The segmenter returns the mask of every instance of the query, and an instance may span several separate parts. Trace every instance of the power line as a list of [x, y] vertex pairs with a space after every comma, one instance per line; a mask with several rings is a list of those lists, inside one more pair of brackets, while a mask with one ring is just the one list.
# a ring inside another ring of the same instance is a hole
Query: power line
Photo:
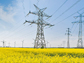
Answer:
[[61, 22], [62, 22], [75, 14], [80, 11], [84, 9], [84, 7], [79, 10], [70, 15], [57, 23], [56, 24], [56, 25], [60, 23]]
[[[23, 35], [21, 36], [28, 36], [30, 34], [34, 33], [36, 31], [34, 30], [30, 32]], [[16, 47], [16, 40], [14, 43], [14, 47]], [[17, 36], [17, 38], [18, 38], [18, 37]]]
[[65, 0], [65, 2], [63, 2], [63, 4], [51, 15], [53, 16], [64, 4], [69, 0]]
[[29, 35], [30, 34], [34, 33], [36, 31], [34, 30], [32, 31], [31, 31], [28, 33], [21, 35], [18, 37], [16, 38], [22, 37], [20, 36], [24, 36], [24, 37]]
[[77, 24], [75, 28], [72, 32], [73, 33], [74, 33], [76, 29], [78, 24]]
[[72, 29], [74, 25], [74, 23], [71, 28], [71, 31]]
[[53, 20], [53, 21], [57, 19], [69, 10], [79, 2], [82, 0], [79, 0], [70, 7], [61, 14], [56, 18]]
[[[12, 30], [12, 32], [13, 32], [19, 28], [21, 27], [21, 25], [15, 29]], [[4, 36], [8, 36], [10, 32], [9, 33]]]
[[78, 12], [84, 9], [84, 7], [82, 8], [76, 12], [72, 14], [61, 21], [68, 19], [66, 18], [68, 18], [72, 16]]
[[[24, 24], [21, 24], [16, 28], [11, 31], [13, 32], [22, 26]], [[5, 36], [9, 35], [9, 33], [5, 35]], [[21, 22], [22, 19], [24, 18], [20, 19]], [[16, 24], [20, 22], [18, 20], [18, 22]], [[3, 34], [4, 36], [5, 31]], [[10, 29], [12, 29], [11, 27]], [[1, 33], [0, 35], [2, 35]]]
[[29, 0], [30, 2], [29, 1], [30, 5], [29, 4], [30, 8], [31, 10], [31, 0]]
[[12, 34], [5, 38], [5, 39], [14, 35], [14, 33], [18, 32], [24, 29], [25, 27], [17, 31], [12, 33]]
[[[56, 10], [55, 11], [52, 15], [53, 16], [64, 4], [69, 0], [65, 0], [61, 6]], [[48, 22], [50, 20], [49, 18]]]
[[[16, 28], [11, 31], [13, 32], [19, 29], [23, 24], [20, 25]], [[19, 21], [20, 21], [25, 17], [22, 18], [15, 24], [19, 23]], [[4, 36], [7, 36], [11, 33], [9, 33]], [[3, 34], [4, 34], [4, 33], [3, 32]], [[1, 35], [2, 35], [2, 34], [1, 33]]]
[[22, 4], [24, 13], [24, 18], [25, 16], [25, 9], [24, 4], [24, 0], [22, 0]]
[[[11, 32], [13, 32], [22, 26], [22, 23], [20, 26], [15, 29], [14, 28]], [[3, 34], [4, 36], [7, 36], [11, 33], [9, 32], [9, 33], [5, 35], [4, 34], [5, 32]], [[2, 35], [2, 34], [1, 34], [1, 35]]]
[[37, 0], [37, 5], [38, 7], [39, 0]]

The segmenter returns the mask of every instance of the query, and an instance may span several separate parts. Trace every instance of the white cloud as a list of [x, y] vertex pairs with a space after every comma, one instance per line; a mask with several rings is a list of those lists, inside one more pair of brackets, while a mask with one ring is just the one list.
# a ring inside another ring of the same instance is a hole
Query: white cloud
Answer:
[[1, 5], [0, 7], [0, 18], [1, 20], [6, 22], [11, 23], [15, 21], [14, 18], [14, 14], [15, 16], [16, 12], [12, 12], [12, 9], [14, 8], [10, 7], [6, 7], [8, 8], [5, 10], [10, 9], [8, 11], [4, 11], [3, 7]]
[[0, 27], [4, 28], [5, 30], [6, 26], [5, 26], [0, 23]]

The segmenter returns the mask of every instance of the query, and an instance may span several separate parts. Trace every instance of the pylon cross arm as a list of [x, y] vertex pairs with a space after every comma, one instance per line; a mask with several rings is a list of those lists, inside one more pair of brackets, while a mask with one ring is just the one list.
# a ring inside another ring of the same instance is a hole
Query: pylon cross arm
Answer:
[[35, 8], [39, 10], [41, 10], [35, 5], [34, 3]]
[[50, 16], [44, 13], [43, 15], [44, 17], [48, 17], [49, 18], [53, 16]]
[[34, 3], [35, 8], [38, 10], [42, 11], [43, 12], [46, 8], [47, 10], [47, 7], [42, 9], [39, 9]]
[[75, 24], [73, 23], [79, 23], [79, 21], [76, 21], [71, 23]]
[[51, 26], [49, 27], [53, 26], [55, 26], [47, 23], [46, 25], [45, 23], [42, 25], [47, 26]]
[[74, 18], [77, 18], [81, 16], [79, 16], [74, 16]]
[[33, 24], [37, 24], [37, 22], [33, 20], [34, 21], [30, 21], [24, 20], [26, 21], [22, 24], [28, 23], [26, 22]]
[[42, 12], [47, 9], [47, 7], [39, 10], [43, 11]]
[[29, 13], [25, 16], [28, 16], [30, 14], [38, 15], [38, 13], [37, 12], [33, 12], [29, 11]]

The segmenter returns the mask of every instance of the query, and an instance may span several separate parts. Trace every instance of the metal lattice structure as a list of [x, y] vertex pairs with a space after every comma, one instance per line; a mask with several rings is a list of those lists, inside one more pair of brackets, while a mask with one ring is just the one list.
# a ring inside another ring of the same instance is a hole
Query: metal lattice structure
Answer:
[[37, 24], [37, 31], [36, 38], [34, 44], [34, 48], [42, 47], [46, 47], [46, 44], [44, 34], [44, 27], [46, 26], [50, 26], [50, 27], [55, 25], [51, 25], [51, 24], [44, 21], [43, 18], [44, 17], [50, 18], [51, 16], [48, 15], [44, 13], [44, 11], [46, 8], [41, 9], [39, 8], [34, 4], [35, 8], [39, 11], [38, 12], [34, 12], [28, 11], [30, 12], [26, 15], [33, 14], [38, 16], [38, 18], [35, 22], [35, 20], [31, 21], [27, 21], [27, 20], [23, 23], [25, 24], [27, 22], [33, 24]]
[[83, 43], [82, 36], [82, 24], [84, 21], [82, 21], [82, 17], [84, 17], [82, 14], [84, 13], [81, 14], [79, 13], [78, 12], [79, 16], [75, 16], [75, 18], [81, 17], [80, 18], [80, 20], [75, 22], [71, 22], [74, 23], [78, 23], [79, 24], [79, 28], [78, 39], [77, 47], [83, 47]]
[[70, 28], [66, 28], [68, 29], [66, 34], [68, 38], [66, 39], [68, 39], [67, 42], [67, 48], [70, 48], [69, 38], [70, 34], [71, 36], [70, 31], [71, 33]]
[[5, 47], [5, 41], [4, 40], [0, 42], [4, 43], [3, 44], [3, 47]]

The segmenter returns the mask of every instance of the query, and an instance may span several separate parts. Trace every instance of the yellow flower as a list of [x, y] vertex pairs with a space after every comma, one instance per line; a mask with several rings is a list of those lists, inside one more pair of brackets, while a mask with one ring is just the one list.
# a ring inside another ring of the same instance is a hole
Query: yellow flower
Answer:
[[66, 49], [62, 48], [48, 48], [42, 49], [38, 48], [40, 49], [28, 48], [0, 48], [0, 63], [84, 63], [84, 50], [82, 49], [72, 49], [64, 48]]

